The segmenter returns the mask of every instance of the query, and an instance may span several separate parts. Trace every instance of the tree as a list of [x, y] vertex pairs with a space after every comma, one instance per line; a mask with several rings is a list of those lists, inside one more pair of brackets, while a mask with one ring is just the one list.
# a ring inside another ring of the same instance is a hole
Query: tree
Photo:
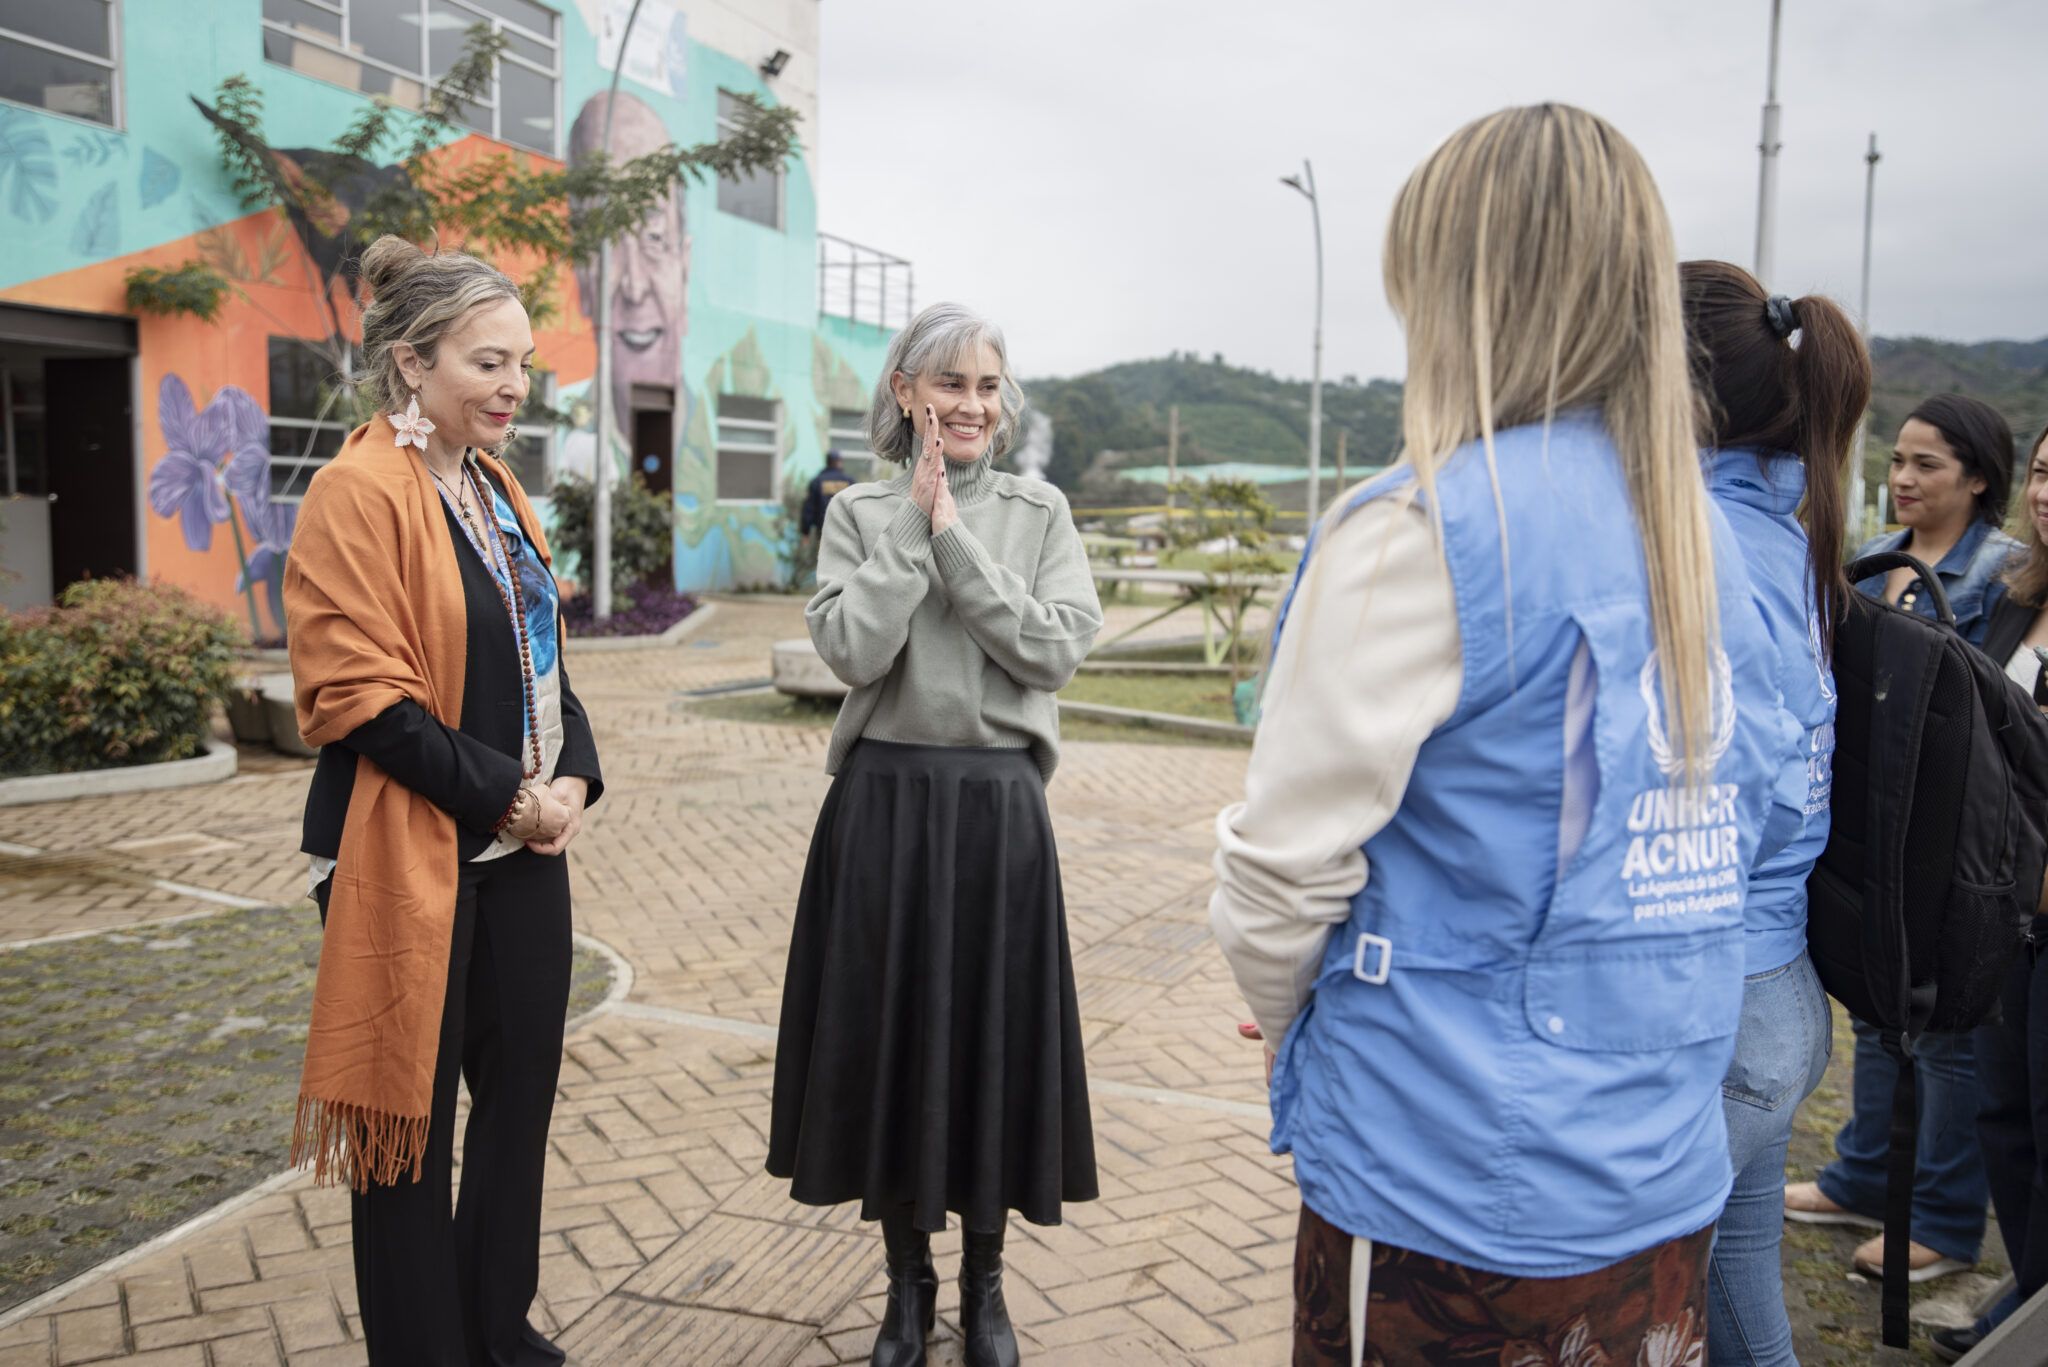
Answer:
[[[1276, 510], [1256, 482], [1246, 479], [1181, 479], [1172, 488], [1186, 503], [1189, 513], [1169, 526], [1171, 542], [1184, 551], [1220, 542], [1222, 548], [1208, 553], [1204, 638], [1205, 658], [1212, 665], [1228, 659], [1234, 688], [1240, 679], [1241, 645], [1246, 616], [1270, 577], [1281, 573], [1288, 567], [1271, 549], [1271, 527]], [[1218, 644], [1211, 634], [1212, 621], [1221, 621], [1226, 638]]]

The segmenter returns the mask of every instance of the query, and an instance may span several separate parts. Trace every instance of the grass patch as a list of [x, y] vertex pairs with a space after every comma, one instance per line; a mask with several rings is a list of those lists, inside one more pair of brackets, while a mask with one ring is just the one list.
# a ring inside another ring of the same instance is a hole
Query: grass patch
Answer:
[[[0, 953], [0, 1036], [11, 1043], [9, 1082], [0, 1095], [0, 1223], [9, 1256], [0, 1260], [0, 1309], [25, 1300], [284, 1168], [321, 931], [310, 902], [291, 907], [241, 911]], [[571, 1014], [593, 1007], [609, 989], [609, 962], [579, 949], [572, 975]]]
[[1228, 674], [1201, 675], [1088, 673], [1077, 676], [1060, 695], [1061, 699], [1179, 715], [1212, 721], [1235, 722]]
[[[1202, 644], [1197, 641], [1178, 644], [1124, 648], [1120, 647], [1099, 653], [1093, 658], [1111, 662], [1142, 662], [1199, 665], [1208, 663]], [[1256, 670], [1262, 662], [1266, 643], [1262, 626], [1259, 634], [1249, 634], [1238, 642], [1237, 658], [1249, 670]], [[1191, 622], [1198, 627], [1200, 620], [1191, 618]], [[1228, 663], [1227, 655], [1219, 662]]]

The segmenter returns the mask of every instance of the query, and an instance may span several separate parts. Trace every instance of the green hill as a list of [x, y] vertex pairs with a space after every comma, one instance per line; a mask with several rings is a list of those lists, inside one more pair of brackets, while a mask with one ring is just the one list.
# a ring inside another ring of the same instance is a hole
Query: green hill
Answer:
[[[1026, 382], [1032, 404], [1053, 420], [1053, 455], [1048, 477], [1094, 504], [1123, 497], [1147, 502], [1158, 490], [1117, 480], [1118, 469], [1163, 464], [1171, 405], [1181, 408], [1180, 463], [1191, 466], [1229, 461], [1306, 466], [1309, 384], [1187, 353], [1176, 353], [1165, 358], [1123, 363], [1077, 377]], [[2048, 341], [1957, 343], [1931, 339], [1879, 337], [1871, 343], [1877, 372], [1867, 463], [1869, 479], [1881, 480], [1891, 438], [1911, 407], [1927, 395], [1948, 390], [1983, 398], [2003, 411], [2024, 446], [2048, 423]], [[1345, 432], [1347, 470], [1386, 464], [1398, 450], [1401, 385], [1396, 381], [1343, 376], [1323, 384], [1325, 463], [1335, 460], [1338, 430]], [[1304, 496], [1297, 485], [1272, 490], [1283, 506]]]

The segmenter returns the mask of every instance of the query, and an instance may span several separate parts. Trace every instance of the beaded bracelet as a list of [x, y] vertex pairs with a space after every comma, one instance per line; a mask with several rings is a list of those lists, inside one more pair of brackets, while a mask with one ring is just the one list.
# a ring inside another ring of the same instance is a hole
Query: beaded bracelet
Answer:
[[491, 829], [493, 835], [500, 835], [513, 823], [524, 799], [528, 796], [529, 789], [523, 785], [518, 790], [502, 816]]

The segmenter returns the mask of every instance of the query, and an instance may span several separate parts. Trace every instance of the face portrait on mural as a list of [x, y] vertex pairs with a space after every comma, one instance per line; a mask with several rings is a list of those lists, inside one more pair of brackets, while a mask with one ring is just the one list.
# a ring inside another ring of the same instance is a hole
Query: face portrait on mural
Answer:
[[[626, 430], [633, 384], [676, 389], [681, 385], [682, 336], [685, 330], [689, 243], [684, 231], [682, 193], [679, 185], [653, 207], [637, 231], [614, 243], [611, 254], [610, 310], [614, 344], [608, 357], [614, 411], [621, 431]], [[619, 94], [612, 118], [610, 149], [615, 166], [667, 147], [673, 138], [649, 105], [629, 94]], [[588, 157], [601, 142], [607, 96], [599, 94], [585, 103], [573, 126], [569, 145], [572, 162]], [[595, 260], [575, 270], [582, 310], [594, 322], [597, 311], [597, 273]]]

